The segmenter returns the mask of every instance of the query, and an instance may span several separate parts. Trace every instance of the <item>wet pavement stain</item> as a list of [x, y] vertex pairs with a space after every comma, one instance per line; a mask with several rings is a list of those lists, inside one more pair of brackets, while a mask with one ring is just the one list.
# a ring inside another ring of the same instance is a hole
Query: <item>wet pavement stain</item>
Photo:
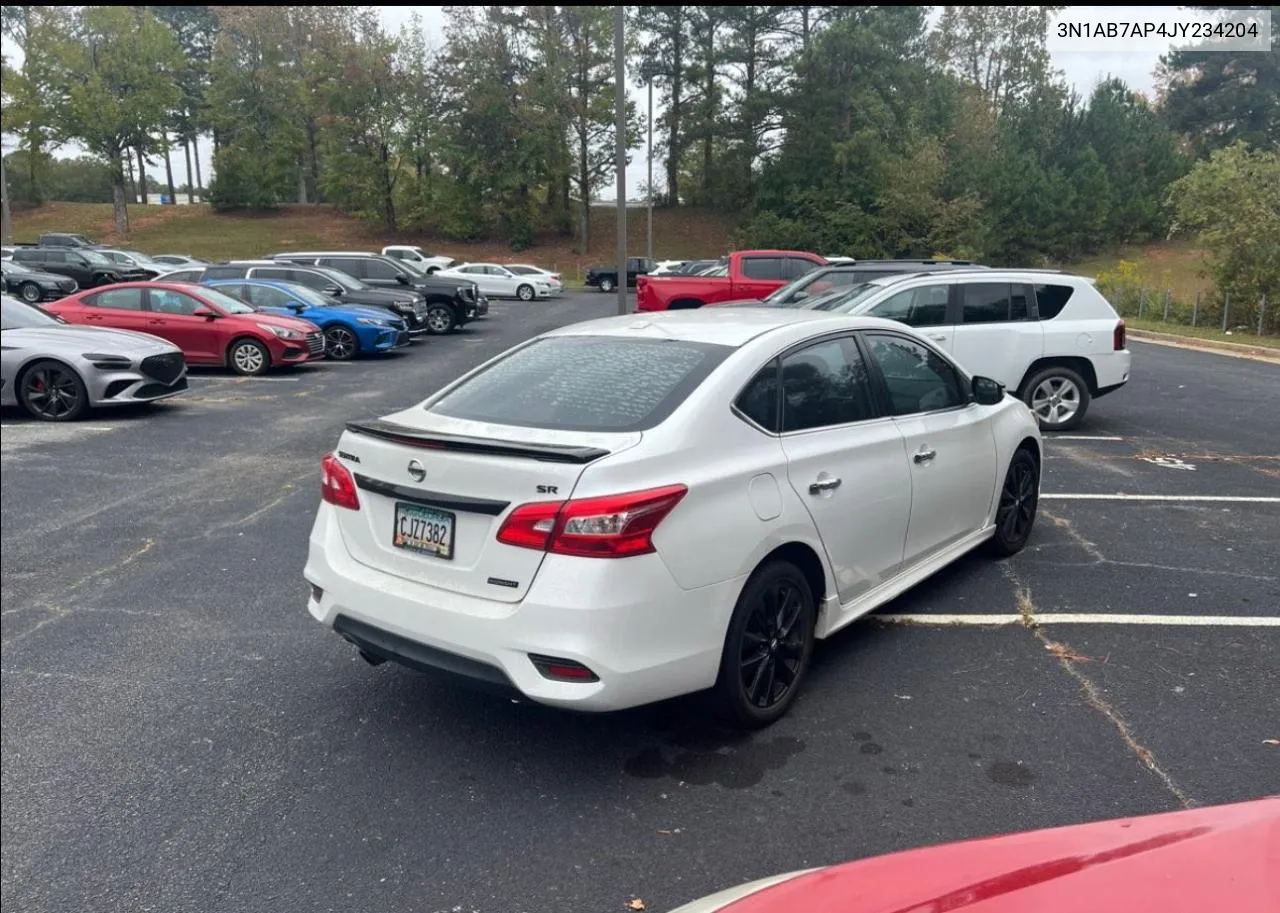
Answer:
[[674, 751], [667, 751], [660, 747], [647, 748], [625, 761], [623, 768], [628, 775], [643, 779], [670, 779], [692, 785], [717, 785], [730, 789], [747, 789], [760, 783], [768, 772], [780, 769], [794, 756], [804, 750], [806, 744], [802, 740], [790, 737], [778, 737], [762, 742], [731, 740], [707, 734], [703, 736], [686, 737], [672, 740], [676, 747]]
[[860, 781], [852, 780], [844, 783], [840, 786], [843, 790], [851, 795], [859, 796], [867, 794], [867, 788], [865, 784]]
[[1026, 787], [1035, 781], [1036, 777], [1035, 773], [1021, 762], [1007, 761], [996, 761], [987, 767], [986, 774], [991, 781], [998, 784], [1018, 788]]
[[859, 749], [860, 753], [866, 755], [876, 755], [883, 752], [883, 748], [879, 744], [872, 742], [865, 742]]

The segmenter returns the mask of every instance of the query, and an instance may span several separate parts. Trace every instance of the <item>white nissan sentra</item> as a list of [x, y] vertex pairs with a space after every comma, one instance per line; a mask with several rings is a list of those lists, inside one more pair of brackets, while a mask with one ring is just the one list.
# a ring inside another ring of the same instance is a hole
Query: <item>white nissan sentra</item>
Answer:
[[969, 376], [916, 331], [894, 321], [800, 310], [717, 308], [607, 318], [572, 325], [538, 336], [485, 363], [418, 405], [381, 419], [350, 423], [323, 465], [323, 499], [313, 528], [305, 571], [311, 615], [357, 646], [366, 660], [448, 671], [507, 688], [540, 703], [584, 710], [615, 710], [709, 689], [719, 712], [740, 727], [766, 726], [787, 712], [805, 675], [815, 644], [982, 544], [1001, 557], [1023, 549], [1036, 519], [1042, 449], [1037, 423], [1028, 408], [990, 379]]

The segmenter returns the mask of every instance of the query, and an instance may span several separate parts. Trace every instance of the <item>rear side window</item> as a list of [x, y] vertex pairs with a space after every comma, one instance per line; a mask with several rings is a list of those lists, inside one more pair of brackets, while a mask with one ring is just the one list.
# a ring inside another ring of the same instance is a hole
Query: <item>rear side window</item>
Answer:
[[1040, 320], [1049, 320], [1059, 315], [1073, 294], [1074, 289], [1070, 286], [1054, 285], [1036, 285], [1035, 293], [1038, 315]]
[[246, 274], [246, 268], [237, 266], [212, 266], [205, 269], [203, 278], [207, 280], [244, 278]]
[[962, 286], [963, 313], [962, 324], [975, 324], [1009, 321], [1010, 311], [1010, 285], [1006, 283], [973, 283]]
[[142, 288], [121, 288], [119, 289], [108, 289], [85, 298], [84, 300], [92, 306], [120, 310], [143, 311], [142, 296]]
[[778, 371], [780, 363], [775, 360], [757, 374], [738, 397], [735, 405], [740, 412], [756, 424], [768, 431], [776, 433], [779, 429], [778, 413], [779, 401]]
[[276, 268], [266, 267], [268, 268], [255, 268], [252, 273], [252, 277], [280, 281], [305, 281], [306, 274], [293, 269], [280, 267]]
[[515, 351], [429, 405], [430, 412], [455, 418], [506, 425], [583, 432], [622, 432], [647, 430], [663, 422], [732, 351], [732, 347], [672, 340], [595, 337], [545, 337]]

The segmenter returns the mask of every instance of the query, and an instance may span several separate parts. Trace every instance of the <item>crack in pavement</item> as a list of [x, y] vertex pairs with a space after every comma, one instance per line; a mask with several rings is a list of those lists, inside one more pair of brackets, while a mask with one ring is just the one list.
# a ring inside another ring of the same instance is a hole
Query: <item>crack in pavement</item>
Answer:
[[1117, 709], [1108, 702], [1095, 682], [1081, 670], [1080, 665], [1088, 660], [1064, 642], [1051, 639], [1037, 621], [1037, 612], [1029, 587], [1024, 583], [1006, 560], [1000, 564], [1001, 573], [1013, 584], [1021, 622], [1055, 659], [1065, 672], [1076, 681], [1084, 695], [1087, 705], [1107, 719], [1117, 731], [1126, 747], [1148, 771], [1157, 777], [1185, 808], [1193, 808], [1197, 804], [1160, 765], [1151, 750], [1138, 741], [1130, 726]]

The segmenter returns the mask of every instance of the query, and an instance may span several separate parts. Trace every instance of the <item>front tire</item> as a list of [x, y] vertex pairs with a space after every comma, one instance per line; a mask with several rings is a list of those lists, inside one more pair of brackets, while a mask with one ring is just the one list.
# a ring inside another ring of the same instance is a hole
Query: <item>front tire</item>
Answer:
[[428, 307], [425, 322], [429, 332], [434, 335], [442, 335], [450, 332], [457, 327], [457, 319], [454, 310], [449, 306], [441, 304], [433, 304]]
[[90, 406], [87, 388], [77, 373], [65, 364], [52, 360], [43, 360], [33, 364], [23, 373], [18, 386], [18, 400], [26, 412], [38, 420], [56, 422], [74, 421], [84, 416]]
[[231, 370], [238, 375], [247, 376], [258, 376], [266, 373], [271, 368], [271, 361], [269, 352], [265, 346], [253, 339], [240, 339], [233, 342], [228, 348], [227, 363]]
[[1076, 428], [1083, 420], [1089, 408], [1091, 397], [1088, 385], [1078, 372], [1064, 366], [1051, 366], [1038, 372], [1027, 381], [1021, 397], [1035, 415], [1042, 431], [1067, 431]]
[[599, 283], [599, 288], [601, 292], [606, 293], [612, 292], [616, 287], [615, 281], [611, 278], [606, 277], [601, 279]]
[[347, 361], [356, 357], [360, 352], [360, 343], [355, 333], [348, 327], [341, 325], [328, 327], [325, 332], [325, 353], [327, 357], [339, 361]]
[[809, 665], [815, 641], [816, 609], [814, 597], [804, 574], [788, 561], [772, 561], [751, 576], [739, 597], [728, 628], [713, 698], [717, 713], [735, 727], [758, 730], [775, 722], [791, 708]]
[[533, 287], [526, 284], [522, 284], [517, 289], [517, 297], [522, 301], [531, 301], [535, 297], [535, 293]]
[[24, 282], [19, 288], [19, 295], [22, 300], [30, 304], [38, 304], [42, 298], [42, 291], [38, 284], [34, 282]]
[[1005, 558], [1018, 553], [1025, 547], [1033, 529], [1038, 505], [1039, 482], [1040, 470], [1034, 455], [1025, 447], [1019, 449], [1012, 458], [1003, 483], [995, 519], [995, 532], [990, 542], [990, 550], [996, 557]]

